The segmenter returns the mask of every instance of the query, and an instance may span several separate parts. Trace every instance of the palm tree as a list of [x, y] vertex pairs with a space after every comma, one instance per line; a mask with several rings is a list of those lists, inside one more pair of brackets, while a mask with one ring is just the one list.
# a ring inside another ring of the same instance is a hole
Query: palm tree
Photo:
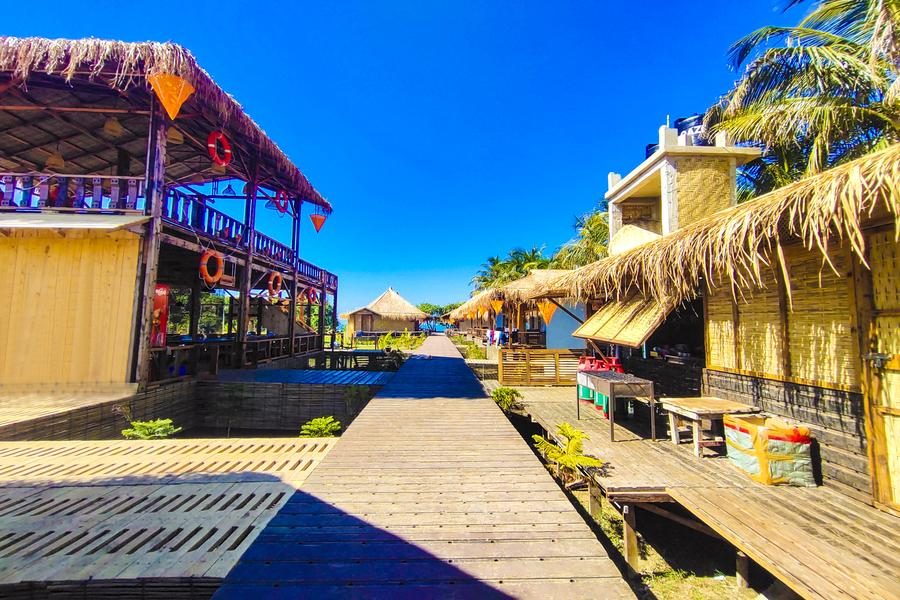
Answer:
[[[732, 90], [706, 113], [704, 123], [708, 135], [726, 131], [734, 141], [762, 145], [766, 151], [765, 156], [752, 164], [742, 173], [742, 196], [768, 191], [786, 183], [854, 158], [900, 139], [900, 84], [896, 78], [900, 61], [900, 7], [897, 0], [823, 0], [795, 27], [764, 27], [736, 42], [730, 50], [730, 58], [736, 68], [746, 66], [744, 74]], [[789, 0], [788, 7], [798, 4], [803, 0]]]
[[586, 265], [606, 257], [608, 252], [609, 233], [608, 218], [608, 212], [597, 210], [577, 218], [575, 225], [577, 236], [559, 248], [551, 261], [552, 268], [571, 269]]
[[543, 248], [534, 246], [530, 249], [516, 248], [511, 250], [503, 260], [498, 256], [489, 257], [472, 279], [472, 283], [476, 292], [505, 284], [525, 276], [533, 269], [547, 268], [551, 260], [543, 255]]

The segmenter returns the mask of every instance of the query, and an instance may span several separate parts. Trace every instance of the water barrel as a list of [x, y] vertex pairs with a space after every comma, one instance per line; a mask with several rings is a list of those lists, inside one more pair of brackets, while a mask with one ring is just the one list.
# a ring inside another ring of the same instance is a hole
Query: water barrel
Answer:
[[694, 115], [680, 118], [675, 120], [674, 124], [675, 128], [679, 134], [686, 133], [692, 144], [696, 146], [709, 145], [707, 141], [701, 135], [702, 131], [703, 117], [701, 114], [694, 114]]
[[652, 155], [657, 151], [659, 147], [659, 143], [654, 143], [652, 144], [647, 144], [645, 148], [645, 158], [649, 158]]

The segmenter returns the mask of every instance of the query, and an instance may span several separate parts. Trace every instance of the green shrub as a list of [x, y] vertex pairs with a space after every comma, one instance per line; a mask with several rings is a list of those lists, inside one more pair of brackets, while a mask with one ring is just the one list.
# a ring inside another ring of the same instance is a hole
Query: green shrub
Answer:
[[175, 427], [171, 419], [158, 419], [146, 421], [130, 421], [131, 428], [120, 431], [124, 438], [129, 439], [147, 440], [156, 439], [166, 439], [181, 431], [182, 427]]
[[388, 332], [380, 337], [377, 344], [379, 348], [384, 349], [390, 348], [396, 350], [412, 350], [417, 348], [424, 342], [425, 336], [421, 335], [414, 335], [407, 329], [400, 335], [395, 335], [395, 332]]
[[575, 428], [566, 421], [557, 425], [557, 432], [560, 438], [565, 438], [565, 445], [561, 447], [552, 441], [546, 439], [539, 435], [532, 436], [538, 451], [544, 455], [547, 460], [555, 464], [558, 476], [566, 483], [571, 484], [580, 481], [579, 468], [600, 467], [605, 463], [599, 459], [583, 454], [583, 440], [590, 439], [584, 432]]
[[301, 432], [299, 437], [310, 438], [335, 437], [341, 429], [341, 423], [335, 420], [333, 416], [326, 416], [324, 417], [318, 417], [311, 420], [304, 424], [301, 428]]
[[501, 409], [507, 412], [520, 406], [518, 401], [522, 398], [521, 393], [516, 389], [509, 387], [498, 387], [492, 391], [491, 397], [498, 405]]
[[485, 359], [487, 358], [487, 353], [485, 347], [473, 344], [471, 344], [465, 347], [465, 358], [474, 360]]

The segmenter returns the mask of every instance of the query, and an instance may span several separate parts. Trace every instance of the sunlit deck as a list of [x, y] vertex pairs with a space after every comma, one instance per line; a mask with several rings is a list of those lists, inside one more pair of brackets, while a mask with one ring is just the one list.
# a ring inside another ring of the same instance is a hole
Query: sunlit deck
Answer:
[[171, 598], [209, 596], [264, 527], [327, 454], [334, 443], [333, 439], [235, 439], [227, 440], [193, 440], [0, 443], [0, 598], [29, 598], [64, 592], [85, 597], [140, 596], [140, 590], [154, 590]]
[[589, 434], [584, 451], [607, 462], [605, 471], [593, 478], [595, 484], [609, 500], [653, 511], [656, 502], [678, 502], [717, 535], [721, 536], [805, 598], [900, 598], [900, 583], [895, 576], [900, 570], [900, 520], [825, 486], [806, 488], [761, 485], [753, 482], [723, 457], [715, 457], [707, 450], [705, 458], [695, 458], [690, 444], [673, 445], [667, 438], [651, 441], [643, 426], [647, 416], [620, 424], [617, 417], [615, 442], [610, 442], [609, 422], [590, 406], [582, 404], [581, 420], [576, 420], [575, 387], [556, 388], [518, 388], [523, 394], [525, 412], [552, 435], [560, 422], [570, 422]]
[[447, 337], [433, 335], [356, 418], [333, 451], [247, 550], [215, 596], [219, 600], [234, 598], [371, 597], [388, 598], [633, 597], [633, 593], [590, 529], [500, 410], [488, 398]]

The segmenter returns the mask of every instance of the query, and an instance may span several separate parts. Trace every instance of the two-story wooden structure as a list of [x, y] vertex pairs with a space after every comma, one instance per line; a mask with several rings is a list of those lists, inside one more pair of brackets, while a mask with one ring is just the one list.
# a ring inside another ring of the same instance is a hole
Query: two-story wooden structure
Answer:
[[[333, 208], [232, 97], [220, 88], [185, 49], [170, 43], [130, 43], [92, 39], [70, 40], [4, 38], [0, 38], [0, 283], [0, 385], [7, 389], [44, 387], [97, 388], [106, 385], [146, 384], [152, 381], [216, 370], [220, 366], [241, 367], [263, 361], [321, 349], [324, 318], [315, 331], [298, 324], [298, 304], [325, 306], [327, 296], [337, 298], [337, 276], [300, 258], [301, 215], [305, 208], [317, 230]], [[190, 290], [190, 330], [175, 338], [165, 336], [171, 288]], [[213, 335], [199, 333], [200, 305], [204, 291], [228, 299], [220, 330]], [[292, 223], [290, 239], [276, 240], [256, 227], [262, 210]], [[266, 317], [273, 306], [289, 316], [279, 320]]]

